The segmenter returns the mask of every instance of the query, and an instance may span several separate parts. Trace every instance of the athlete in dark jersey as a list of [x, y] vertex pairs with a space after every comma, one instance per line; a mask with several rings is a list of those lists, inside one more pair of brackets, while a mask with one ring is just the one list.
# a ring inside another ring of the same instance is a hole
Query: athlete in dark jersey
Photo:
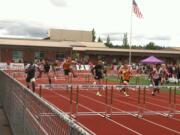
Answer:
[[[104, 77], [104, 75], [106, 72], [106, 71], [103, 64], [101, 60], [99, 60], [97, 64], [91, 69], [91, 71], [93, 75], [95, 80], [97, 80], [99, 84], [103, 83], [101, 82]], [[100, 90], [100, 88], [96, 94], [97, 96], [101, 96]], [[95, 82], [94, 82], [95, 84], [97, 83]]]
[[36, 69], [37, 67], [39, 72], [39, 69], [37, 65], [32, 63], [32, 61], [30, 64], [26, 65], [25, 71], [27, 75], [26, 79], [27, 87], [30, 88], [30, 85], [29, 85], [31, 81], [32, 85], [32, 89], [34, 93], [35, 91], [35, 75]]
[[48, 60], [46, 59], [44, 62], [44, 72], [47, 76], [49, 84], [51, 85], [52, 82], [51, 79], [50, 73], [49, 73], [51, 65], [50, 65]]

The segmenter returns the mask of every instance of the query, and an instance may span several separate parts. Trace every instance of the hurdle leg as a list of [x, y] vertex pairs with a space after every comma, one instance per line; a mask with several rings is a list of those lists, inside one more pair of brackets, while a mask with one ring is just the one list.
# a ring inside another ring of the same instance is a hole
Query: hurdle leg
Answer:
[[71, 84], [70, 93], [70, 118], [72, 118], [73, 108], [73, 91], [72, 86]]
[[177, 96], [176, 90], [177, 92], [176, 86], [174, 89], [173, 102], [173, 111], [172, 116], [173, 118], [176, 112], [176, 94]]
[[90, 75], [88, 75], [88, 85], [90, 82]]
[[141, 100], [140, 102], [141, 98], [141, 89], [139, 85], [138, 92], [138, 112], [137, 117], [139, 118], [141, 115], [141, 109], [140, 104], [141, 106]]
[[111, 88], [111, 92], [110, 103], [110, 118], [112, 118], [112, 110], [113, 98], [113, 88], [114, 88], [112, 84]]
[[79, 99], [79, 86], [77, 86], [76, 91], [76, 115], [78, 115], [78, 111]]
[[105, 92], [105, 119], [107, 117], [108, 111], [108, 89], [106, 85]]
[[39, 96], [42, 97], [42, 86], [40, 84], [39, 91]]
[[145, 108], [146, 108], [146, 85], [143, 90], [143, 107], [141, 117], [143, 117]]
[[172, 111], [172, 87], [170, 87], [169, 90], [169, 112], [167, 116], [167, 117], [171, 117]]

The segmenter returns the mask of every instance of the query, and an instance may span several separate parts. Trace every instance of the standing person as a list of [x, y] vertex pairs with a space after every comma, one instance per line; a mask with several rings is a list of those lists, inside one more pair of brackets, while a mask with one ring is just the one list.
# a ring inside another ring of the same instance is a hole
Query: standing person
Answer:
[[60, 61], [56, 60], [52, 63], [52, 68], [54, 76], [55, 81], [57, 78], [57, 72], [59, 64], [59, 62]]
[[38, 74], [37, 78], [41, 78], [42, 76], [43, 71], [44, 73], [44, 63], [43, 65], [44, 60], [42, 59], [40, 59], [37, 63], [37, 64], [39, 68], [39, 76]]
[[168, 70], [167, 69], [165, 64], [162, 64], [160, 69], [159, 70], [160, 75], [161, 85], [162, 85], [167, 81], [169, 74]]
[[44, 65], [44, 72], [47, 76], [50, 87], [51, 87], [51, 82], [52, 84], [50, 73], [49, 73], [51, 65], [50, 65], [48, 60], [46, 59], [45, 58]]
[[68, 79], [69, 73], [71, 72], [73, 76], [73, 77], [77, 77], [77, 75], [75, 75], [74, 70], [72, 68], [72, 64], [76, 64], [77, 63], [70, 58], [72, 57], [67, 57], [64, 61], [62, 65], [63, 65], [64, 74], [67, 81]]
[[180, 63], [177, 68], [177, 77], [179, 83], [180, 81]]
[[[128, 66], [128, 62], [126, 60], [123, 65], [120, 67], [119, 72], [118, 71], [119, 76], [121, 76], [123, 86], [124, 85], [129, 85], [130, 78], [132, 74], [132, 72], [130, 66]], [[122, 90], [125, 96], [129, 96], [127, 92], [128, 88], [129, 87], [124, 87]]]
[[11, 60], [7, 60], [6, 64], [7, 62], [7, 70], [10, 71], [10, 68]]
[[158, 92], [159, 94], [159, 88], [158, 88], [160, 80], [161, 80], [160, 77], [160, 75], [157, 69], [156, 65], [153, 65], [152, 69], [150, 73], [150, 77], [154, 88], [153, 87], [152, 95], [155, 96], [155, 93]]
[[30, 64], [27, 64], [25, 68], [25, 73], [27, 74], [26, 79], [26, 83], [28, 88], [30, 88], [30, 81], [32, 85], [32, 89], [34, 93], [35, 91], [35, 73], [37, 68], [39, 72], [39, 67], [35, 64], [32, 63], [34, 62], [30, 62]]
[[[102, 84], [102, 80], [104, 77], [105, 70], [104, 67], [102, 60], [98, 60], [97, 64], [91, 69], [91, 71], [93, 75], [95, 80], [97, 80], [99, 85]], [[102, 96], [100, 92], [100, 88], [99, 86], [98, 92], [95, 94], [98, 96]], [[93, 83], [96, 84], [96, 82]]]

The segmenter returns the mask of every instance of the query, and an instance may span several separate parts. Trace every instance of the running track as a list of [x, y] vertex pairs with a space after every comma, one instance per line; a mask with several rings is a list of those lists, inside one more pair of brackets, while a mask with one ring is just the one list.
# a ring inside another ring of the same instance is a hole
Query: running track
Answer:
[[[76, 116], [76, 120], [83, 125], [88, 128], [95, 133], [99, 135], [151, 135], [153, 134], [172, 135], [180, 134], [180, 115], [176, 115], [172, 118], [168, 118], [161, 115], [146, 115], [142, 118], [138, 118], [131, 115], [133, 114], [125, 115], [114, 115], [110, 118], [105, 118], [99, 113], [95, 115], [90, 116], [84, 115]], [[169, 111], [168, 92], [162, 92], [157, 96], [151, 96], [151, 91], [147, 90], [146, 93], [146, 104], [141, 104], [140, 106], [137, 104], [138, 92], [137, 90], [133, 91], [129, 91], [130, 97], [124, 97], [124, 95], [118, 91], [114, 89], [112, 108], [113, 112], [139, 111], [140, 110], [149, 111], [153, 110], [154, 111]], [[102, 92], [104, 96], [98, 97], [95, 95], [97, 90], [86, 90], [80, 89], [79, 96], [79, 112], [100, 112], [104, 112], [106, 108], [105, 101], [105, 91]], [[57, 89], [58, 90], [47, 90], [43, 89], [42, 92], [42, 97], [50, 102], [65, 112], [70, 112], [70, 102], [69, 104], [70, 91]], [[73, 111], [75, 112], [75, 105], [76, 98], [75, 96], [77, 91], [73, 91]], [[42, 79], [37, 80], [38, 84], [45, 83], [49, 82], [44, 78], [40, 78]], [[73, 80], [73, 82], [78, 82], [83, 83], [83, 78], [81, 81], [78, 78]], [[53, 83], [65, 83], [61, 80], [53, 80]], [[180, 95], [177, 95], [177, 103], [180, 104]], [[176, 106], [176, 110], [180, 110], [180, 106]], [[22, 79], [18, 81], [25, 83]], [[142, 96], [143, 92], [142, 90], [140, 95]], [[108, 90], [108, 96], [110, 93]], [[140, 101], [142, 101], [143, 96]], [[38, 88], [37, 91], [38, 94]]]

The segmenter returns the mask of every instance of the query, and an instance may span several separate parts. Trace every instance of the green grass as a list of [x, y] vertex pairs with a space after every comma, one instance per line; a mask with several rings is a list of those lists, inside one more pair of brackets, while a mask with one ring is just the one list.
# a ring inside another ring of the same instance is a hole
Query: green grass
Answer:
[[[142, 85], [149, 85], [150, 83], [149, 79], [145, 76], [140, 76], [142, 77], [132, 77], [130, 80], [130, 84], [133, 85], [139, 85], [137, 84]], [[113, 82], [120, 83], [120, 79], [119, 79], [115, 76], [111, 75], [113, 76], [109, 76], [107, 77], [108, 81], [109, 82]]]
[[[137, 77], [133, 77], [130, 79], [130, 83], [128, 84], [133, 85], [150, 85], [151, 83], [148, 77], [146, 76], [141, 76]], [[112, 76], [114, 75], [110, 76], [107, 77], [109, 83], [110, 82], [119, 83], [120, 85], [120, 79], [117, 78], [117, 76]], [[180, 86], [180, 83], [177, 84], [173, 83], [168, 83], [163, 86]], [[165, 91], [169, 91], [169, 88], [161, 88], [161, 90]], [[180, 89], [179, 89], [175, 92], [178, 94], [180, 94]], [[171, 90], [174, 91], [174, 90], [175, 89]], [[139, 79], [139, 83], [138, 81]]]

